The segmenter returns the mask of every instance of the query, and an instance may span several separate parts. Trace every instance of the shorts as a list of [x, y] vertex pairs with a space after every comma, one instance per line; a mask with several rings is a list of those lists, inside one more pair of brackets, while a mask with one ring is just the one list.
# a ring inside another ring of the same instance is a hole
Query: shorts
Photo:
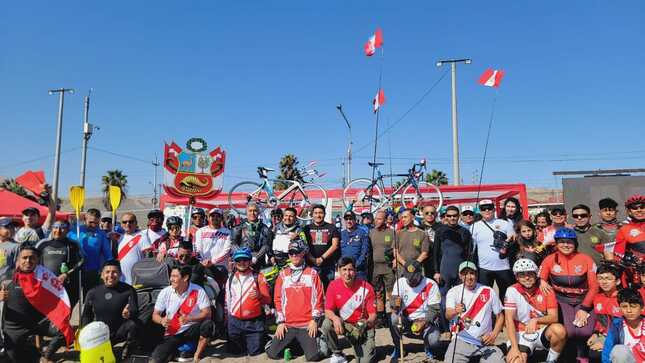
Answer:
[[[532, 334], [528, 334], [523, 332], [517, 332], [518, 340], [518, 344], [521, 352], [531, 355], [537, 350], [548, 350], [550, 346], [548, 339], [546, 338], [545, 331], [548, 326], [544, 326], [536, 332]], [[510, 348], [510, 341], [507, 341], [506, 345]]]

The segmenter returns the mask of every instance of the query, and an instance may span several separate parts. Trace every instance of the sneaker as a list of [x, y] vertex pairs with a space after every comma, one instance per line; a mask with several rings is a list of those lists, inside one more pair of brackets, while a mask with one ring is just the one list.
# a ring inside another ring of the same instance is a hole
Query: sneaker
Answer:
[[182, 353], [181, 351], [177, 359], [178, 362], [193, 362], [194, 358], [194, 352], [183, 351]]
[[347, 360], [344, 354], [340, 353], [333, 353], [330, 359], [330, 363], [347, 363]]
[[400, 357], [400, 353], [398, 348], [394, 348], [394, 349], [390, 356], [390, 363], [396, 363], [399, 361]]

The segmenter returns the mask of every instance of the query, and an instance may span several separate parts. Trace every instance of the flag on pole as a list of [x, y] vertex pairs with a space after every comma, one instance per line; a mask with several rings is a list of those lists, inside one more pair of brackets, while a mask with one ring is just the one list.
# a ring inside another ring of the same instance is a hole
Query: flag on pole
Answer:
[[364, 47], [365, 55], [367, 56], [371, 56], [375, 54], [377, 48], [378, 48], [382, 47], [383, 43], [383, 36], [382, 31], [379, 27], [375, 33], [371, 36], [365, 44]]
[[373, 108], [375, 114], [379, 109], [385, 102], [385, 99], [384, 92], [381, 88], [376, 95], [373, 100]]
[[503, 70], [494, 70], [489, 68], [482, 74], [478, 82], [482, 85], [490, 87], [495, 87], [495, 88], [499, 87], [501, 80], [505, 74]]

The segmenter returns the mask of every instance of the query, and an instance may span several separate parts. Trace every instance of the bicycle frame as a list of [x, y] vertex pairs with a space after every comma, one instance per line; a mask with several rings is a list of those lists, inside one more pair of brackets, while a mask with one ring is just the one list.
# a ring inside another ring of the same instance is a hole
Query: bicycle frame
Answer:
[[272, 186], [270, 182], [279, 181], [276, 179], [271, 179], [262, 177], [262, 182], [259, 189], [253, 192], [253, 195], [257, 193], [261, 190], [265, 191], [270, 199], [274, 198], [278, 201], [280, 201], [290, 193], [296, 189], [300, 191], [305, 197], [306, 195], [303, 189], [301, 184], [297, 181], [289, 180], [280, 180], [281, 182], [285, 182], [291, 185], [283, 191], [278, 196], [274, 196], [274, 191]]
[[[398, 195], [402, 195], [404, 191], [408, 185], [412, 185], [419, 194], [419, 190], [417, 178], [415, 176], [415, 171], [414, 167], [408, 174], [381, 174], [381, 173], [377, 166], [376, 170], [377, 176], [374, 181], [372, 185], [378, 184], [384, 194], [385, 204], [391, 204], [394, 199], [394, 196]], [[389, 194], [385, 194], [385, 186], [384, 179], [393, 176], [404, 176], [407, 178], [404, 183], [403, 183]]]

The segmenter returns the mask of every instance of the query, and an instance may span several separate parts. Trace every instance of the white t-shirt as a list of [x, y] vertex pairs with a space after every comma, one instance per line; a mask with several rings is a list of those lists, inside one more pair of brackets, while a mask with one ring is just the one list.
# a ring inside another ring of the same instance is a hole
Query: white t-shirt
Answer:
[[131, 285], [132, 283], [132, 268], [134, 264], [145, 257], [143, 252], [151, 247], [150, 242], [145, 234], [138, 232], [131, 234], [125, 233], [121, 235], [118, 246], [118, 260], [120, 261], [122, 274], [121, 280]]
[[446, 308], [454, 309], [460, 301], [463, 288], [463, 303], [466, 308], [466, 312], [462, 313], [462, 317], [467, 316], [473, 306], [478, 305], [473, 311], [477, 311], [474, 315], [470, 324], [458, 333], [459, 338], [473, 345], [482, 346], [480, 338], [493, 330], [493, 314], [496, 315], [502, 312], [503, 307], [497, 293], [490, 287], [477, 283], [474, 289], [470, 290], [462, 284], [456, 286], [450, 289], [446, 296]]
[[149, 228], [141, 231], [142, 234], [145, 234], [151, 245], [153, 245], [160, 239], [168, 234], [168, 232], [164, 229], [163, 228], [156, 232]]
[[[418, 285], [413, 288], [409, 286], [408, 281], [404, 278], [400, 278], [395, 284], [392, 292], [392, 296], [400, 296], [402, 300], [402, 306], [404, 314], [411, 320], [424, 319], [427, 311], [431, 305], [440, 304], [441, 302], [441, 295], [437, 283], [433, 280], [429, 278], [424, 278]], [[400, 287], [402, 294], [400, 294], [398, 288]]]
[[[491, 221], [486, 222], [482, 220], [476, 222], [473, 226], [472, 233], [472, 237], [477, 249], [479, 266], [481, 268], [492, 271], [509, 270], [510, 267], [508, 258], [502, 259], [499, 258], [499, 250], [493, 247], [493, 232], [491, 228], [496, 231], [504, 232], [509, 238], [514, 235], [512, 224], [502, 219], [494, 219]], [[489, 227], [484, 223], [488, 223]]]
[[[196, 284], [190, 283], [188, 289], [180, 295], [176, 293], [175, 289], [171, 286], [164, 288], [159, 294], [155, 303], [154, 310], [160, 312], [166, 312], [166, 316], [170, 321], [177, 312], [182, 304], [193, 290], [197, 290], [197, 300], [188, 316], [194, 317], [198, 316], [201, 310], [210, 306], [210, 303], [204, 290]], [[188, 322], [181, 325], [176, 334], [180, 334], [181, 333], [197, 322]]]
[[208, 225], [197, 230], [194, 238], [195, 242], [194, 245], [195, 251], [201, 256], [202, 260], [210, 260], [215, 265], [219, 265], [227, 267], [229, 254], [231, 248], [230, 231], [228, 228], [222, 227], [218, 229], [212, 228]]

